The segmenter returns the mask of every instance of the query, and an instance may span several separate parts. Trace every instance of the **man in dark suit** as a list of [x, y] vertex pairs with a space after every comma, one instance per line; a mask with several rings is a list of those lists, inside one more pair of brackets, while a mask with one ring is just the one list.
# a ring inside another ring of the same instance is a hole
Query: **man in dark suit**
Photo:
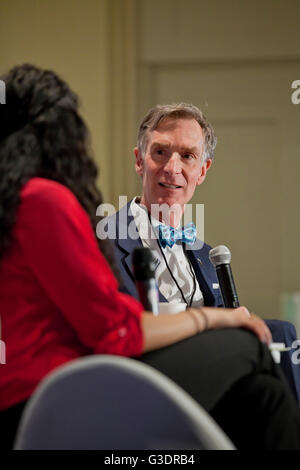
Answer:
[[[215, 270], [208, 257], [210, 247], [196, 238], [196, 228], [191, 224], [184, 230], [180, 225], [186, 206], [192, 197], [196, 188], [205, 180], [207, 172], [211, 165], [217, 140], [212, 127], [199, 109], [192, 105], [179, 104], [171, 105], [157, 106], [149, 111], [141, 123], [138, 138], [138, 145], [134, 150], [136, 161], [135, 165], [136, 171], [142, 178], [143, 189], [141, 198], [135, 198], [118, 212], [102, 221], [97, 232], [98, 236], [109, 236], [114, 243], [116, 258], [123, 282], [123, 289], [134, 297], [138, 298], [133, 276], [132, 255], [134, 248], [145, 245], [152, 250], [156, 265], [156, 278], [159, 290], [160, 302], [181, 302], [189, 306], [197, 307], [202, 305], [223, 307], [223, 302]], [[271, 330], [274, 342], [283, 342], [290, 347], [297, 336], [293, 324], [276, 320], [266, 320], [267, 324]], [[282, 354], [282, 366], [296, 398], [300, 402], [300, 372], [291, 360], [291, 354]]]

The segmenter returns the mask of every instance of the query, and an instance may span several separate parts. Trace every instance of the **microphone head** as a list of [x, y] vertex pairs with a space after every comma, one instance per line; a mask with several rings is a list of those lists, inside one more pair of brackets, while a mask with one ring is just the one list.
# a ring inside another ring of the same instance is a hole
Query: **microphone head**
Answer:
[[155, 277], [155, 264], [152, 252], [149, 248], [145, 247], [138, 247], [133, 250], [132, 258], [133, 264], [133, 268], [135, 279], [138, 281], [142, 281], [150, 279]]
[[209, 253], [209, 258], [211, 262], [215, 267], [224, 264], [230, 264], [231, 260], [231, 253], [229, 249], [225, 246], [224, 245], [220, 245], [216, 247], [211, 249]]

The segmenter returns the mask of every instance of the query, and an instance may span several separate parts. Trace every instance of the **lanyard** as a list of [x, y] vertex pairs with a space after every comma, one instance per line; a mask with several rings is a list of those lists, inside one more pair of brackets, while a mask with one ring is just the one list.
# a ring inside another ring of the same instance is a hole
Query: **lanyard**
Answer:
[[[156, 236], [156, 241], [165, 263], [170, 275], [178, 289], [184, 302], [185, 304], [186, 302], [187, 307], [191, 307], [196, 290], [196, 280], [194, 272], [190, 261], [186, 253], [186, 245], [187, 244], [183, 243], [183, 248], [184, 252], [189, 264], [191, 275], [192, 273], [193, 281], [193, 289], [191, 297], [189, 303], [185, 297], [183, 292], [171, 270], [167, 261], [165, 254], [158, 238]], [[150, 213], [148, 211], [148, 219], [154, 233], [154, 228], [152, 224], [151, 217]]]

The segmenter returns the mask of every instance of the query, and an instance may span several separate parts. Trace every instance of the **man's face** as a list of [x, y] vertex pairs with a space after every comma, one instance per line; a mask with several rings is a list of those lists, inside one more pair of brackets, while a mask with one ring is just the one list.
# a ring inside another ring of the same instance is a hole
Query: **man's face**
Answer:
[[207, 171], [211, 164], [211, 159], [202, 164], [202, 157], [204, 146], [204, 137], [202, 129], [199, 124], [195, 119], [182, 118], [178, 119], [171, 118], [162, 121], [157, 129], [148, 133], [148, 142], [144, 157], [140, 153], [136, 147], [134, 151], [136, 158], [136, 171], [142, 177], [143, 185], [143, 192], [141, 202], [151, 211], [151, 204], [166, 204], [169, 206], [176, 204], [181, 207], [181, 213], [183, 212], [185, 204], [189, 202], [193, 195], [196, 187], [204, 181]]

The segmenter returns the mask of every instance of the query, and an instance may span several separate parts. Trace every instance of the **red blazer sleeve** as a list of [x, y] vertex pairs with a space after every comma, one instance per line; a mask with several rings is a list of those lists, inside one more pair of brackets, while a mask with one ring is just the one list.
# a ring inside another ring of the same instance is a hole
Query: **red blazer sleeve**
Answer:
[[89, 217], [72, 192], [58, 183], [36, 177], [26, 185], [21, 194], [21, 202], [18, 213], [18, 224], [21, 243], [26, 261], [47, 295], [58, 308], [76, 331], [82, 343], [97, 353], [103, 353], [133, 356], [141, 354], [143, 341], [140, 318], [143, 309], [141, 304], [131, 297], [117, 291], [117, 282], [106, 260], [99, 249]]

